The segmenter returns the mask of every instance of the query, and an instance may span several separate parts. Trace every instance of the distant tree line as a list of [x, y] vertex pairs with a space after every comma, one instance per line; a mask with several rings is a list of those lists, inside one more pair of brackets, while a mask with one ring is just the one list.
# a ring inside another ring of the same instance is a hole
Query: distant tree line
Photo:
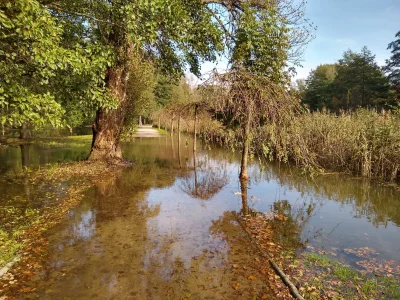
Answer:
[[381, 68], [376, 62], [375, 57], [367, 47], [363, 47], [360, 52], [355, 52], [351, 50], [345, 51], [342, 58], [333, 64], [325, 64], [319, 65], [316, 69], [311, 71], [307, 79], [299, 79], [296, 83], [296, 88], [303, 103], [306, 104], [311, 111], [325, 109], [336, 112], [342, 110], [353, 110], [360, 107], [364, 108], [389, 109], [398, 105], [400, 100], [400, 30], [396, 35], [397, 40], [390, 43], [387, 48], [391, 50], [391, 55], [390, 59], [386, 60], [386, 65]]

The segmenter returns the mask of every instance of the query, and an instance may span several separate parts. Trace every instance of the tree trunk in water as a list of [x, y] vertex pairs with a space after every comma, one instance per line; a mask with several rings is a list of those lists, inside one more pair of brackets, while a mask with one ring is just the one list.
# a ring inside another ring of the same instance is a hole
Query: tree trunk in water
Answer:
[[194, 174], [194, 179], [195, 191], [195, 195], [198, 196], [198, 186], [197, 169], [197, 157], [195, 147], [194, 145], [193, 154], [193, 158]]
[[173, 136], [174, 126], [174, 116], [172, 116], [171, 123], [171, 127], [170, 136], [172, 137]]
[[91, 151], [88, 160], [99, 160], [122, 159], [122, 154], [119, 141], [125, 118], [127, 101], [126, 96], [126, 85], [128, 78], [128, 74], [124, 66], [116, 66], [107, 69], [106, 83], [115, 98], [119, 99], [119, 105], [117, 109], [111, 109], [101, 108], [97, 110], [95, 120], [92, 126], [93, 136]]
[[178, 144], [180, 144], [180, 140], [181, 136], [180, 137], [181, 127], [180, 128], [181, 121], [181, 117], [179, 114], [178, 121]]
[[196, 144], [197, 142], [197, 105], [195, 106], [194, 117], [194, 131], [193, 140], [194, 138], [193, 151], [196, 152], [197, 150]]
[[241, 163], [241, 169], [239, 177], [242, 179], [248, 179], [247, 167], [248, 163], [249, 148], [250, 140], [250, 134], [251, 114], [251, 109], [248, 109], [248, 113], [246, 117], [246, 123], [243, 132], [243, 145]]

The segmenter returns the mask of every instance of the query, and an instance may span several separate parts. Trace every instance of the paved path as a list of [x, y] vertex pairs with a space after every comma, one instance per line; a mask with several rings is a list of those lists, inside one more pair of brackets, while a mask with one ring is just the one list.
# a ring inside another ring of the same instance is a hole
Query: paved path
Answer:
[[139, 126], [138, 130], [136, 132], [133, 136], [134, 137], [160, 137], [164, 136], [150, 125], [142, 125], [144, 126]]

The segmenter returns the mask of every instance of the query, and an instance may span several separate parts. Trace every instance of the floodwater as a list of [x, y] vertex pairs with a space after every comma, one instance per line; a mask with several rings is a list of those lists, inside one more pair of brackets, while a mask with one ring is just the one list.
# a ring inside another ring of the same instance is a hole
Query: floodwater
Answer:
[[[192, 141], [184, 136], [179, 146], [176, 138], [163, 137], [159, 138], [137, 138], [123, 145], [124, 157], [135, 161], [135, 166], [121, 171], [114, 176], [100, 182], [86, 193], [81, 205], [72, 210], [64, 222], [49, 231], [49, 268], [34, 278], [30, 284], [37, 290], [28, 297], [35, 299], [224, 299], [240, 298], [249, 299], [271, 293], [263, 278], [258, 275], [256, 280], [246, 280], [257, 271], [257, 257], [231, 212], [246, 210], [267, 212], [272, 209], [289, 216], [296, 228], [295, 233], [282, 230], [275, 237], [289, 248], [295, 245], [297, 251], [308, 251], [312, 248], [334, 253], [338, 259], [356, 267], [356, 257], [347, 249], [371, 248], [376, 251], [375, 258], [383, 262], [391, 260], [400, 265], [400, 193], [392, 187], [384, 187], [366, 180], [353, 178], [342, 175], [322, 176], [312, 179], [295, 168], [273, 164], [260, 165], [255, 161], [249, 168], [250, 181], [244, 187], [238, 180], [240, 157], [236, 154], [215, 146], [198, 145], [196, 156], [192, 150]], [[43, 149], [31, 147], [27, 156], [22, 148], [0, 148], [0, 172], [17, 172], [20, 167], [81, 158], [87, 149]], [[7, 195], [8, 189], [0, 184], [1, 195]], [[241, 284], [237, 290], [231, 287], [237, 283]]]

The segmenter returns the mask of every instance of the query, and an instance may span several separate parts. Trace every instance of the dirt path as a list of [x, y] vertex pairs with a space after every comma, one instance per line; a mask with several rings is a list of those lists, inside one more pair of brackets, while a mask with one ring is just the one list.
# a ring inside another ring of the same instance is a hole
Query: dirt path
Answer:
[[142, 127], [141, 125], [133, 136], [134, 137], [161, 137], [163, 136], [160, 132], [153, 128], [152, 127], [151, 125], [143, 125]]

